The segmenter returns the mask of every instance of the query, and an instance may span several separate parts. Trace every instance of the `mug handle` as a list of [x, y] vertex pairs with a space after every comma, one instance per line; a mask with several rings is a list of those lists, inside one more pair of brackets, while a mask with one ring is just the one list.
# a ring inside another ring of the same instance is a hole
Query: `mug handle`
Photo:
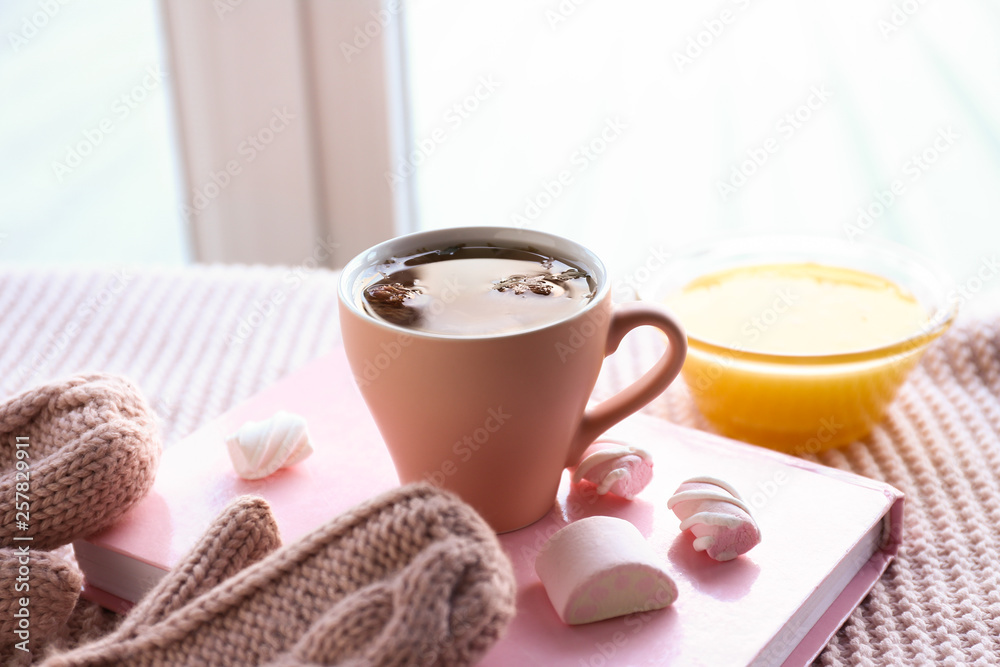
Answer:
[[631, 414], [639, 410], [663, 392], [680, 371], [687, 353], [687, 338], [683, 328], [666, 307], [640, 302], [634, 302], [614, 306], [605, 348], [605, 358], [614, 353], [627, 333], [640, 326], [652, 326], [661, 330], [668, 338], [669, 347], [653, 367], [633, 383], [609, 398], [585, 412], [570, 449], [566, 467], [577, 465], [587, 447], [609, 428]]

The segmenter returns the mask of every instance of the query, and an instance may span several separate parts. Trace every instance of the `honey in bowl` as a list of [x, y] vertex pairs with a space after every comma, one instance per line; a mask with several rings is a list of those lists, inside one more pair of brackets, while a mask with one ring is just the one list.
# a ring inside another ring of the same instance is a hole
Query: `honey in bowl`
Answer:
[[682, 373], [701, 412], [726, 435], [785, 451], [807, 454], [847, 443], [864, 436], [882, 417], [886, 407], [930, 340], [940, 334], [943, 328], [931, 326], [932, 314], [908, 289], [881, 276], [851, 268], [816, 263], [787, 261], [725, 268], [699, 276], [665, 299], [689, 334], [690, 348]]

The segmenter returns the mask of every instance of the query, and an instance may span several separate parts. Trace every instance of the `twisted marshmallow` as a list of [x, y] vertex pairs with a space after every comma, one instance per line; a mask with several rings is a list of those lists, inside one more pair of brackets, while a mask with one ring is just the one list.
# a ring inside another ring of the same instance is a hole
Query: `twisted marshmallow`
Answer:
[[583, 459], [573, 472], [572, 481], [575, 485], [585, 479], [597, 485], [597, 495], [603, 495], [609, 492], [628, 500], [632, 499], [649, 484], [652, 478], [653, 470], [653, 463], [651, 455], [643, 449], [614, 441], [605, 441], [591, 446], [585, 453]]
[[680, 527], [681, 531], [690, 529], [696, 538], [693, 543], [695, 550], [704, 551], [712, 558], [719, 561], [731, 560], [744, 553], [760, 542], [761, 534], [749, 508], [731, 485], [714, 477], [703, 476], [689, 479], [682, 483], [666, 505], [682, 520]]
[[245, 479], [253, 480], [263, 478], [282, 468], [290, 466], [300, 462], [309, 456], [313, 451], [310, 441], [306, 421], [303, 417], [283, 411], [279, 411], [269, 419], [258, 422], [247, 422], [225, 440], [235, 471]]

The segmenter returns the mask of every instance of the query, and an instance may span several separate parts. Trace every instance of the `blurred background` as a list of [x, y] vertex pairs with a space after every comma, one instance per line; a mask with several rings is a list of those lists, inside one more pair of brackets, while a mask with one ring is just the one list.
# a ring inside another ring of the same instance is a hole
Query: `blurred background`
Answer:
[[904, 0], [807, 4], [784, 0], [699, 3], [579, 0], [464, 2], [457, 0], [214, 0], [4, 0], [0, 13], [0, 262], [186, 265], [193, 262], [300, 263], [311, 257], [332, 269], [379, 239], [419, 229], [476, 224], [524, 226], [570, 236], [597, 250], [619, 276], [633, 275], [653, 258], [672, 255], [690, 243], [738, 231], [800, 231], [826, 233], [858, 243], [890, 238], [937, 261], [953, 276], [969, 311], [1000, 309], [1000, 114], [1000, 6], [985, 2]]

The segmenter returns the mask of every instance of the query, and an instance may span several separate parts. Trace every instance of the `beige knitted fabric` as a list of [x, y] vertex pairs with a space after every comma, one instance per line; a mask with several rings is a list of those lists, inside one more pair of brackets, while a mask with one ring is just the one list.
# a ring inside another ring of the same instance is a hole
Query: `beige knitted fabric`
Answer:
[[488, 525], [465, 503], [424, 483], [393, 490], [336, 518], [309, 535], [266, 556], [277, 544], [277, 529], [264, 500], [242, 497], [228, 506], [189, 555], [127, 617], [121, 628], [101, 640], [44, 662], [45, 667], [151, 666], [208, 665], [227, 667], [259, 665], [459, 666], [471, 664], [493, 645], [514, 612], [516, 585], [509, 561]]
[[[94, 368], [126, 375], [137, 382], [159, 416], [166, 447], [303, 363], [337, 346], [336, 274], [304, 265], [290, 268], [196, 267], [184, 270], [61, 270], [0, 267], [0, 340], [0, 399], [46, 379]], [[823, 463], [891, 483], [908, 494], [903, 546], [897, 560], [820, 656], [818, 665], [880, 665], [995, 664], [1000, 661], [1000, 487], [1000, 312], [995, 319], [961, 323], [933, 347], [903, 389], [887, 418], [866, 441], [816, 457]], [[606, 396], [649, 365], [661, 346], [659, 338], [640, 331], [627, 337], [619, 351], [608, 360], [597, 391]], [[686, 425], [706, 428], [680, 381], [646, 411]], [[92, 606], [80, 605], [71, 618], [72, 627], [85, 627], [97, 617]]]
[[[1000, 322], [964, 322], [931, 347], [890, 408], [887, 418], [863, 441], [812, 457], [821, 463], [892, 484], [906, 494], [903, 540], [898, 556], [872, 591], [820, 655], [817, 665], [1000, 665]], [[688, 389], [679, 383], [651, 406], [653, 414], [690, 426], [712, 430], [694, 406]], [[635, 341], [611, 372], [608, 385], [617, 385], [639, 371], [655, 354], [655, 340]]]
[[[77, 602], [82, 581], [81, 574], [73, 564], [50, 552], [5, 548], [0, 550], [0, 586], [3, 593], [0, 597], [0, 660], [5, 664], [30, 661], [31, 651], [18, 651], [16, 644], [24, 640], [14, 632], [23, 627], [27, 634], [23, 638], [29, 640], [25, 648], [39, 644], [66, 624]], [[26, 608], [29, 615], [24, 617], [15, 614]], [[29, 604], [22, 607], [20, 599], [30, 600]], [[26, 618], [25, 626], [19, 624], [20, 618]]]
[[152, 413], [135, 386], [120, 377], [91, 373], [45, 384], [0, 402], [0, 592], [0, 658], [6, 662], [25, 662], [33, 651], [17, 649], [41, 646], [51, 635], [68, 635], [67, 620], [77, 602], [82, 579], [77, 568], [58, 554], [46, 551], [110, 525], [139, 501], [151, 488], [160, 454], [160, 444]]
[[[144, 496], [152, 486], [160, 454], [160, 442], [150, 409], [136, 388], [126, 380], [111, 375], [90, 374], [45, 384], [0, 403], [0, 546], [12, 547], [30, 544], [13, 538], [29, 536], [31, 549], [48, 549], [100, 530], [113, 522]], [[19, 499], [29, 503], [30, 511], [20, 513]], [[18, 461], [26, 462], [26, 471], [15, 468]]]

